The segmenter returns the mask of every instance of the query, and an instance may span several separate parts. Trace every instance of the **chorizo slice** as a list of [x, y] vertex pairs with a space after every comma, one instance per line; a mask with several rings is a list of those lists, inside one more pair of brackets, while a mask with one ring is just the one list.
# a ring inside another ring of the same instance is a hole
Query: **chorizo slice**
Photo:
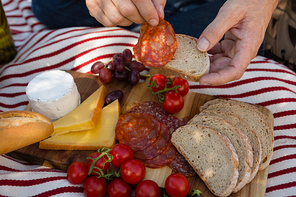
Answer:
[[130, 109], [128, 112], [133, 113], [147, 113], [152, 115], [158, 119], [161, 123], [165, 124], [172, 134], [177, 128], [178, 128], [185, 125], [187, 122], [181, 120], [169, 113], [165, 111], [161, 105], [155, 102], [151, 101], [147, 101], [139, 104]]
[[162, 153], [162, 152], [166, 147], [170, 140], [171, 136], [170, 132], [166, 126], [165, 124], [161, 123], [161, 128], [160, 133], [158, 137], [155, 141], [155, 142], [151, 144], [151, 145], [144, 149], [139, 151], [135, 151], [134, 153], [134, 157], [138, 159], [142, 159], [144, 160], [151, 159]]
[[137, 44], [133, 47], [134, 54], [136, 59], [142, 62], [145, 66], [152, 67], [156, 67], [163, 66], [169, 62], [173, 57], [177, 48], [177, 42], [175, 33], [170, 23], [161, 18], [160, 18], [158, 26], [152, 26], [145, 22], [140, 26], [140, 35]]
[[117, 124], [115, 129], [116, 137], [119, 142], [119, 143], [123, 143], [128, 145], [135, 151], [143, 150], [153, 143], [157, 138], [160, 132], [160, 122], [153, 116], [149, 114], [143, 113], [125, 113], [120, 116]]
[[172, 144], [173, 143], [169, 142], [165, 149], [162, 153], [155, 157], [151, 159], [146, 160], [138, 159], [143, 162], [143, 163], [146, 167], [155, 168], [159, 168], [167, 165], [173, 161], [177, 154], [178, 153], [176, 149]]
[[178, 173], [180, 173], [187, 177], [193, 176], [197, 175], [193, 168], [192, 167], [186, 160], [184, 156], [179, 153], [178, 153], [174, 160], [170, 163], [167, 165], [174, 171]]

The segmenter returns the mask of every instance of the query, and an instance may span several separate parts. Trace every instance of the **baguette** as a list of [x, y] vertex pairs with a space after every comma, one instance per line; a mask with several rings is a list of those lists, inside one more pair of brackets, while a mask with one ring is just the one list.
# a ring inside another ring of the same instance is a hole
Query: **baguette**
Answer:
[[0, 150], [0, 155], [7, 153], [32, 144], [40, 141], [50, 136], [54, 130], [52, 122], [48, 118], [43, 115], [36, 112], [26, 111], [20, 111], [17, 110], [13, 111], [0, 112], [0, 137], [1, 135], [0, 142], [1, 145]]
[[197, 49], [197, 40], [193, 37], [181, 34], [176, 34], [177, 42], [177, 48], [173, 57], [165, 66], [155, 67], [157, 69], [163, 71], [166, 75], [170, 75], [183, 78], [190, 81], [198, 82], [201, 77], [205, 74], [209, 72], [210, 61], [207, 52], [202, 52]]
[[221, 134], [214, 130], [209, 127], [201, 125], [186, 125], [178, 128], [172, 135], [171, 142], [184, 157], [193, 168], [199, 176], [205, 183], [209, 189], [214, 195], [219, 196], [227, 196], [231, 194], [236, 185], [238, 177], [238, 157], [235, 150], [233, 146], [229, 140], [225, 135]]

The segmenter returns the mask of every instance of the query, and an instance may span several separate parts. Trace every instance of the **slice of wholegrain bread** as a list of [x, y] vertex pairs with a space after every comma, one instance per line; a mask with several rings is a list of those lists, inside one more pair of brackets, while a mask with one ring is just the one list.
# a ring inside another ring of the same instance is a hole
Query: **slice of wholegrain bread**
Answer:
[[269, 118], [268, 117], [268, 116], [261, 112], [257, 106], [256, 108], [256, 106], [249, 103], [244, 102], [236, 100], [230, 99], [221, 99], [217, 98], [219, 99], [214, 99], [210, 101], [209, 101], [202, 106], [201, 105], [200, 110], [204, 110], [211, 105], [216, 104], [220, 102], [235, 103], [237, 103], [245, 106], [251, 108], [259, 115], [271, 126], [272, 126], [272, 125]]
[[[233, 114], [229, 112], [210, 110], [202, 110], [199, 115], [204, 116], [217, 116], [222, 118], [230, 122], [237, 128], [247, 136], [249, 140], [252, 147], [253, 157], [253, 164], [251, 168], [251, 174], [248, 183], [252, 181], [255, 176], [256, 176], [258, 171], [262, 153], [261, 146], [259, 138], [255, 132], [243, 121], [240, 118]], [[244, 185], [245, 184], [241, 182], [240, 184], [239, 182], [233, 192], [236, 192], [240, 190]]]
[[225, 135], [221, 134], [214, 130], [209, 127], [201, 125], [186, 125], [177, 129], [172, 135], [171, 141], [178, 151], [183, 155], [200, 177], [205, 183], [209, 189], [214, 195], [221, 196], [227, 196], [231, 194], [236, 185], [238, 176], [238, 158], [235, 150], [233, 146], [229, 140]]
[[253, 154], [251, 145], [247, 136], [235, 127], [228, 121], [224, 119], [217, 116], [208, 116], [196, 115], [187, 123], [190, 124], [196, 124], [208, 126], [220, 133], [221, 133], [227, 136], [234, 147], [237, 153], [239, 160], [239, 164], [238, 168], [239, 174], [237, 185], [237, 186], [233, 189], [237, 191], [240, 189], [246, 184], [247, 184], [250, 178], [251, 171], [251, 167], [253, 164]]
[[273, 152], [274, 137], [273, 132], [273, 128], [259, 115], [252, 109], [244, 105], [239, 104], [234, 102], [222, 102], [208, 106], [207, 109], [208, 110], [224, 111], [232, 113], [240, 118], [256, 133], [259, 138], [261, 145], [262, 151], [261, 162], [260, 160], [259, 170], [263, 170], [264, 169], [269, 165]]
[[155, 67], [158, 69], [163, 71], [166, 75], [171, 75], [183, 78], [190, 81], [198, 82], [201, 77], [205, 74], [208, 73], [210, 64], [209, 57], [207, 52], [202, 52], [197, 49], [197, 40], [193, 37], [181, 34], [176, 34], [177, 42], [177, 48], [175, 53], [172, 59], [164, 66], [160, 67]]

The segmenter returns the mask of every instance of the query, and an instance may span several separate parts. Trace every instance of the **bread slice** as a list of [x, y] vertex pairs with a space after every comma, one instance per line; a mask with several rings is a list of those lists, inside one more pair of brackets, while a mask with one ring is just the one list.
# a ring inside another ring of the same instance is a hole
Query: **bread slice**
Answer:
[[209, 101], [202, 106], [201, 105], [200, 110], [204, 110], [211, 105], [216, 104], [220, 102], [235, 103], [237, 103], [243, 105], [252, 109], [259, 115], [272, 127], [271, 121], [270, 120], [267, 115], [266, 115], [259, 110], [259, 108], [254, 105], [252, 105], [252, 104], [240, 101], [231, 99], [216, 99]]
[[172, 135], [171, 141], [177, 149], [185, 158], [205, 183], [209, 189], [214, 195], [221, 196], [227, 196], [231, 194], [236, 185], [238, 176], [238, 158], [235, 150], [233, 146], [225, 135], [221, 134], [214, 130], [209, 127], [201, 125], [184, 125], [186, 126], [179, 127]]
[[[199, 115], [206, 116], [217, 116], [222, 118], [230, 122], [237, 128], [247, 136], [249, 140], [252, 147], [253, 157], [253, 164], [251, 168], [251, 172], [249, 182], [247, 183], [251, 182], [256, 175], [258, 171], [262, 153], [260, 141], [256, 133], [244, 122], [238, 117], [231, 113], [222, 111], [206, 110], [202, 110]], [[233, 192], [236, 192], [240, 190], [244, 185], [242, 184], [238, 184]]]
[[222, 102], [208, 106], [207, 109], [208, 110], [224, 111], [232, 113], [240, 118], [256, 133], [259, 138], [261, 145], [262, 151], [262, 155], [260, 163], [259, 170], [263, 170], [264, 169], [269, 165], [273, 152], [274, 137], [273, 132], [273, 128], [259, 115], [252, 109], [244, 105], [232, 102], [227, 103], [225, 102]]
[[210, 64], [209, 57], [207, 52], [200, 52], [197, 48], [197, 40], [193, 37], [181, 34], [176, 34], [177, 42], [177, 48], [175, 53], [172, 59], [164, 66], [160, 67], [155, 67], [158, 69], [163, 71], [166, 75], [171, 75], [183, 78], [190, 81], [198, 82], [201, 77], [205, 74], [208, 73]]
[[227, 136], [234, 147], [237, 153], [239, 160], [239, 164], [238, 168], [239, 174], [237, 185], [237, 186], [233, 189], [237, 191], [247, 184], [250, 178], [251, 171], [251, 167], [253, 163], [253, 154], [251, 145], [246, 135], [244, 134], [229, 122], [217, 116], [206, 116], [196, 115], [187, 123], [190, 124], [198, 124], [208, 126], [220, 133], [221, 133]]

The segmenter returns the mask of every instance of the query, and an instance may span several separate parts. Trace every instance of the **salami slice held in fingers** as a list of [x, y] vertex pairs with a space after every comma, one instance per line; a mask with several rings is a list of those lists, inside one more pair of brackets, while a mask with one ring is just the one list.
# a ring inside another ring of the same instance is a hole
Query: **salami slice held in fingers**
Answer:
[[177, 42], [175, 33], [170, 23], [161, 18], [160, 18], [158, 26], [152, 26], [145, 22], [141, 25], [140, 30], [140, 36], [137, 44], [133, 47], [134, 54], [136, 59], [142, 62], [145, 66], [152, 67], [156, 67], [163, 66], [169, 62], [173, 57], [177, 48]]
[[135, 151], [143, 150], [153, 143], [157, 138], [160, 132], [160, 122], [153, 116], [149, 114], [143, 113], [126, 113], [120, 116], [115, 130], [117, 139], [120, 143], [123, 143], [128, 145]]
[[166, 147], [170, 140], [171, 136], [170, 132], [166, 126], [165, 124], [161, 123], [161, 129], [157, 139], [151, 145], [144, 149], [139, 151], [135, 151], [134, 153], [134, 157], [138, 159], [142, 159], [144, 160], [151, 159], [162, 153], [162, 152]]

